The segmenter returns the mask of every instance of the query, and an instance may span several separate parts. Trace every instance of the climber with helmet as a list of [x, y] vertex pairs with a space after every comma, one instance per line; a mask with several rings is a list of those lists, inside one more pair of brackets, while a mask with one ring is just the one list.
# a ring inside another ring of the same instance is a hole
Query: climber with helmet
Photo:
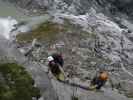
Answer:
[[[62, 71], [63, 69], [62, 68], [64, 61], [63, 63], [63, 59], [60, 55], [56, 54], [52, 54], [54, 55], [48, 57], [48, 65], [51, 72], [56, 78], [58, 80], [64, 80], [65, 76], [64, 77], [64, 72]], [[60, 68], [60, 66], [61, 66], [61, 67]]]
[[92, 87], [98, 90], [102, 88], [101, 87], [105, 85], [105, 84], [108, 79], [108, 75], [109, 75], [107, 71], [101, 71], [92, 79], [91, 84], [91, 86], [94, 86]]

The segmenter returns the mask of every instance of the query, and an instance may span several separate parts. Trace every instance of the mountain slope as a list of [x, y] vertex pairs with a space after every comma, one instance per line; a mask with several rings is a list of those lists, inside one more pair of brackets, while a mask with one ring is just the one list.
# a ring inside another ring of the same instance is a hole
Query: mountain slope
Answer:
[[[65, 60], [65, 64], [64, 68], [65, 72], [71, 75], [70, 79], [74, 79], [76, 78], [82, 82], [89, 82], [93, 75], [95, 71], [101, 68], [104, 68], [108, 70], [115, 70], [110, 73], [116, 88], [122, 95], [117, 92], [113, 93], [110, 89], [109, 83], [107, 83], [105, 87], [105, 91], [110, 92], [111, 98], [107, 93], [100, 94], [93, 92], [97, 95], [93, 99], [95, 100], [99, 97], [103, 98], [107, 98], [111, 100], [128, 99], [124, 95], [132, 97], [133, 92], [132, 92], [133, 80], [132, 78], [133, 74], [133, 61], [132, 63], [133, 58], [132, 53], [133, 55], [133, 44], [132, 21], [129, 21], [129, 18], [133, 15], [131, 14], [132, 8], [130, 5], [133, 2], [130, 0], [125, 1], [119, 0], [83, 0], [53, 0], [55, 1], [47, 0], [24, 0], [16, 1], [10, 0], [8, 1], [13, 2], [19, 5], [22, 4], [21, 7], [26, 8], [33, 11], [37, 13], [36, 10], [38, 10], [44, 13], [46, 12], [50, 15], [50, 20], [41, 24], [35, 29], [30, 31], [23, 34], [20, 33], [17, 37], [17, 41], [20, 48], [25, 52], [30, 45], [32, 40], [36, 38], [39, 43], [40, 47], [37, 47], [33, 50], [31, 58], [33, 56], [46, 66], [46, 60], [47, 56], [53, 52], [62, 52]], [[65, 95], [70, 96], [68, 91], [67, 93], [63, 89], [57, 86], [65, 87], [64, 85], [54, 81], [53, 86], [60, 91], [64, 91], [64, 93], [62, 92], [58, 93], [58, 96]], [[41, 70], [37, 71], [37, 73], [41, 71], [41, 75], [45, 77]], [[81, 96], [82, 99], [85, 96]], [[85, 97], [87, 98], [87, 94]]]

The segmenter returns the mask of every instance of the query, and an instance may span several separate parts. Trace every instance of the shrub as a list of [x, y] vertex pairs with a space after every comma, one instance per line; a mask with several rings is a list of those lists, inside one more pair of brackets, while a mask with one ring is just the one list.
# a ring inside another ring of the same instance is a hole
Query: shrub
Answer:
[[40, 96], [40, 92], [38, 88], [34, 87], [34, 81], [31, 77], [23, 67], [15, 63], [6, 63], [4, 64], [0, 64], [0, 100], [32, 100], [32, 97], [39, 98]]

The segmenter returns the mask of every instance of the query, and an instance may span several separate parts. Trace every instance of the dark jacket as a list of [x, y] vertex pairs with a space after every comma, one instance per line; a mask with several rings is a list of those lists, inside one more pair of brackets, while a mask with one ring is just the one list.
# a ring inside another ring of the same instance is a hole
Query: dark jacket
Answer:
[[104, 86], [107, 80], [102, 80], [100, 77], [100, 75], [104, 72], [99, 72], [93, 79], [91, 82], [92, 85], [97, 85], [96, 89], [100, 89], [103, 85]]
[[57, 63], [62, 67], [63, 67], [64, 63], [64, 61], [62, 56], [63, 55], [59, 54], [56, 53], [51, 56], [54, 58], [54, 62]]
[[101, 87], [105, 85], [106, 81], [102, 80], [98, 77], [94, 77], [92, 81], [91, 82], [92, 85], [97, 85], [96, 89], [101, 89]]
[[57, 75], [61, 73], [59, 72], [61, 72], [58, 64], [53, 61], [51, 61], [51, 63], [50, 61], [48, 65], [53, 75], [54, 73], [55, 77]]

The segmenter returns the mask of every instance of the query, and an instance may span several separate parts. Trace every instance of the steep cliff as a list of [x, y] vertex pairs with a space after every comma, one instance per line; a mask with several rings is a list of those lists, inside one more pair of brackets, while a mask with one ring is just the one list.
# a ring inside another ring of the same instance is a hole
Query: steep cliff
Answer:
[[[27, 51], [27, 48], [30, 48], [32, 40], [36, 38], [40, 46], [35, 47], [27, 58], [22, 56], [22, 58], [17, 56], [18, 60], [21, 61], [20, 59], [25, 59], [29, 58], [27, 62], [31, 61], [27, 68], [33, 75], [38, 86], [42, 91], [44, 98], [52, 100], [56, 98], [55, 90], [60, 100], [71, 100], [71, 95], [75, 95], [82, 100], [88, 100], [90, 99], [99, 100], [100, 97], [103, 100], [130, 100], [129, 96], [132, 100], [133, 92], [131, 87], [133, 87], [133, 68], [133, 34], [132, 21], [127, 20], [133, 15], [131, 14], [132, 8], [132, 1], [130, 0], [125, 1], [121, 0], [59, 0], [7, 0], [25, 9], [38, 13], [37, 11], [41, 11], [43, 13], [47, 12], [50, 17], [47, 21], [43, 22], [43, 20], [40, 21], [37, 27], [34, 28], [34, 21], [26, 22], [23, 24], [17, 24], [16, 27], [17, 32], [20, 32], [16, 37], [14, 41], [15, 41], [15, 47], [17, 43], [18, 48], [15, 48], [20, 51], [19, 55]], [[104, 88], [102, 88], [103, 92], [96, 93], [91, 91], [87, 92], [83, 90], [78, 88], [74, 89], [73, 87], [60, 83], [56, 80], [52, 79], [50, 80], [47, 75], [43, 70], [48, 67], [46, 61], [47, 56], [56, 51], [64, 53], [63, 54], [65, 62], [64, 69], [65, 73], [72, 76], [68, 78], [75, 83], [81, 82], [82, 84], [86, 83], [88, 85], [93, 76], [96, 70], [104, 68], [110, 72], [110, 78], [112, 78], [113, 82], [114, 91], [111, 90], [111, 83], [107, 82]], [[18, 29], [25, 27], [31, 28], [30, 31], [22, 32]], [[14, 49], [9, 54], [16, 57], [16, 53]], [[55, 91], [52, 89], [50, 82], [52, 80], [52, 86], [54, 87]], [[43, 67], [38, 66], [40, 63]], [[7, 52], [4, 50], [1, 52]], [[39, 64], [33, 64], [37, 62]], [[51, 90], [53, 92], [50, 95]], [[45, 89], [47, 90], [45, 94]]]

